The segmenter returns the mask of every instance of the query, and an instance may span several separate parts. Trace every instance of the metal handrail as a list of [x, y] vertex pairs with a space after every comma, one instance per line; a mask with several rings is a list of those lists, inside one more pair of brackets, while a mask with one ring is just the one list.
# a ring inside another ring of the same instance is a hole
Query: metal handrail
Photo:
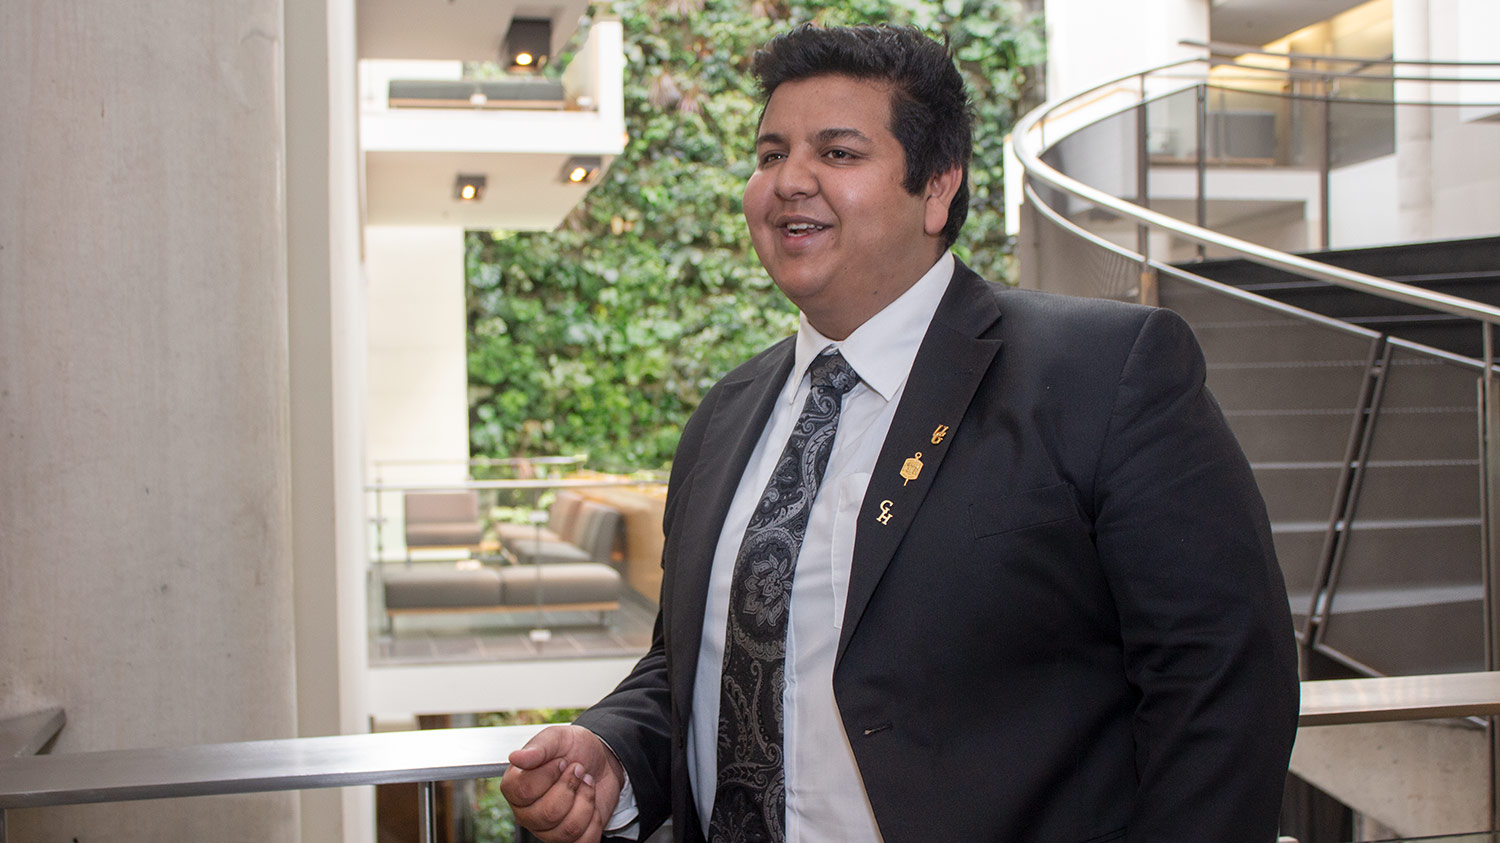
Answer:
[[[1271, 68], [1227, 62], [1211, 62], [1211, 66], [1219, 68], [1231, 68], [1252, 73], [1259, 73], [1265, 76], [1294, 77], [1327, 81], [1342, 80], [1351, 80], [1367, 82], [1500, 85], [1500, 75], [1494, 78], [1417, 75], [1373, 74], [1293, 68]], [[1218, 82], [1223, 76], [1207, 77], [1210, 82]]]
[[1108, 88], [1116, 88], [1129, 78], [1140, 77], [1144, 86], [1146, 77], [1157, 70], [1180, 66], [1186, 62], [1180, 61], [1108, 82], [1064, 99], [1049, 101], [1021, 118], [1013, 135], [1013, 150], [1026, 175], [1091, 204], [1155, 229], [1161, 230], [1202, 245], [1224, 249], [1254, 262], [1384, 298], [1490, 324], [1500, 324], [1500, 308], [1445, 294], [1425, 290], [1286, 253], [1201, 227], [1137, 205], [1085, 184], [1062, 173], [1041, 160], [1041, 150], [1033, 150], [1031, 141], [1051, 113], [1072, 101]]
[[363, 488], [368, 492], [403, 491], [438, 492], [454, 492], [476, 490], [519, 490], [596, 488], [665, 485], [667, 481], [659, 478], [647, 478], [641, 479], [609, 477], [605, 478], [539, 478], [456, 481], [452, 482], [370, 483]]
[[[1425, 99], [1366, 98], [1344, 94], [1333, 95], [1312, 93], [1303, 91], [1277, 91], [1238, 86], [1226, 83], [1242, 82], [1249, 83], [1265, 81], [1265, 76], [1215, 74], [1209, 86], [1213, 91], [1249, 94], [1261, 97], [1316, 102], [1326, 101], [1339, 105], [1378, 105], [1402, 108], [1420, 107], [1427, 108], [1461, 108], [1465, 107], [1500, 108], [1500, 98], [1493, 102], [1466, 102]], [[1443, 83], [1443, 79], [1403, 77], [1394, 80], [1400, 82], [1424, 82]], [[1461, 80], [1465, 82], [1481, 82], [1500, 88], [1500, 77], [1493, 80]], [[1153, 101], [1172, 94], [1155, 94], [1147, 101]], [[1382, 80], [1377, 77], [1350, 77], [1354, 78]], [[1289, 75], [1280, 71], [1270, 71], [1282, 75]], [[1316, 73], [1308, 75], [1324, 76]], [[1204, 84], [1197, 81], [1194, 85]], [[1447, 80], [1451, 83], [1457, 80]]]
[[7, 809], [194, 796], [237, 794], [398, 783], [419, 783], [420, 839], [425, 843], [435, 838], [432, 786], [437, 781], [497, 777], [505, 772], [509, 753], [521, 747], [546, 725], [524, 725], [315, 737], [160, 748], [67, 753], [0, 761], [0, 843], [5, 843], [5, 813]]
[[[441, 729], [211, 744], [177, 747], [78, 752], [0, 760], [0, 843], [5, 841], [5, 811], [12, 809], [197, 796], [260, 793], [382, 784], [419, 783], [420, 840], [434, 840], [433, 784], [438, 781], [486, 778], [502, 775], [509, 766], [506, 758], [547, 725]], [[1300, 727], [1478, 716], [1500, 713], [1500, 672], [1301, 682]]]
[[1383, 57], [1357, 57], [1295, 52], [1284, 53], [1268, 51], [1258, 47], [1213, 41], [1200, 41], [1192, 39], [1182, 39], [1177, 42], [1184, 46], [1206, 49], [1212, 54], [1233, 56], [1244, 55], [1262, 55], [1267, 57], [1375, 65], [1380, 64], [1426, 66], [1465, 66], [1500, 67], [1500, 61], [1477, 61], [1414, 59], [1398, 59], [1393, 56]]
[[567, 456], [550, 456], [491, 458], [481, 457], [442, 459], [412, 459], [398, 458], [373, 460], [372, 464], [377, 467], [388, 466], [472, 465], [485, 467], [531, 465], [569, 465], [582, 464], [588, 457], [583, 454]]
[[[1260, 296], [1186, 271], [1178, 267], [1147, 259], [1146, 264], [1157, 272], [1169, 274], [1200, 287], [1210, 288], [1216, 293], [1332, 330], [1356, 336], [1372, 339], [1378, 336], [1378, 332], [1331, 317]], [[1133, 261], [1138, 261], [1142, 258], [1124, 248], [1080, 227], [1043, 202], [1029, 184], [1022, 188], [1035, 209], [1051, 222], [1092, 245]], [[1423, 348], [1436, 354], [1446, 354], [1440, 350]]]

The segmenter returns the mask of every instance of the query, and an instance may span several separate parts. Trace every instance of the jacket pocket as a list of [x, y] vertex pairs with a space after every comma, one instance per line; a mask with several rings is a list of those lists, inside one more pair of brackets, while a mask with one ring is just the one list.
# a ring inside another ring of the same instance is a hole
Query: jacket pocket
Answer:
[[[1049, 524], [1071, 520], [1082, 521], [1073, 487], [1066, 482], [1035, 489], [1011, 495], [976, 501], [970, 504], [969, 514], [975, 538], [982, 538]], [[1112, 838], [1104, 837], [1097, 840], [1107, 840]]]
[[1124, 839], [1127, 829], [1122, 827], [1113, 831], [1097, 836], [1080, 841], [1080, 843], [1109, 843], [1109, 841], [1114, 841]]

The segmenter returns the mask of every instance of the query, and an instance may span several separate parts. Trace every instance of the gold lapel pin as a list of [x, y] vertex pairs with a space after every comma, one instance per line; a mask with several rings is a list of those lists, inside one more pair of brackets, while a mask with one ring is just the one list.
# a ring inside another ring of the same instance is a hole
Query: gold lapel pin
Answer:
[[941, 444], [948, 433], [950, 429], [947, 425], [940, 424], [934, 431], [931, 438], [931, 443], [935, 445]]
[[880, 502], [880, 513], [877, 517], [876, 520], [883, 525], [888, 525], [892, 517], [892, 511], [893, 501], [887, 499]]
[[922, 453], [917, 451], [912, 458], [908, 458], [904, 463], [900, 471], [900, 476], [904, 479], [903, 486], [919, 476], [923, 467], [923, 463], [921, 459]]

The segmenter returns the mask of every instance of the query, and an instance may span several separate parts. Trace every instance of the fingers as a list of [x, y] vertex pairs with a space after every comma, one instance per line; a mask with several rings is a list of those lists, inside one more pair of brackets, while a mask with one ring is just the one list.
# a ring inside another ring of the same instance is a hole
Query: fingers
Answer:
[[520, 749], [513, 751], [508, 758], [510, 765], [526, 770], [535, 769], [549, 760], [562, 757], [566, 751], [570, 741], [566, 731], [559, 727], [549, 727], [536, 734]]
[[587, 730], [574, 726], [554, 726], [540, 732], [522, 748], [511, 753], [509, 768], [501, 779], [501, 793], [511, 805], [518, 823], [533, 832], [545, 843], [598, 843], [623, 782], [623, 771], [599, 738]]
[[567, 807], [567, 812], [554, 828], [547, 831], [555, 840], [568, 842], [582, 840], [592, 824], [596, 815], [593, 776], [588, 776], [580, 765], [573, 765], [563, 777], [564, 789], [572, 795], [572, 802]]
[[527, 807], [515, 809], [517, 821], [532, 831], [543, 843], [594, 843], [600, 839], [604, 820], [597, 811], [594, 778], [580, 765], [561, 762], [558, 778], [550, 789]]
[[524, 807], [533, 803], [555, 785], [566, 766], [564, 759], [569, 743], [563, 730], [552, 727], [539, 732], [521, 749], [513, 751], [508, 758], [510, 767], [503, 776], [501, 782], [501, 794], [515, 807]]

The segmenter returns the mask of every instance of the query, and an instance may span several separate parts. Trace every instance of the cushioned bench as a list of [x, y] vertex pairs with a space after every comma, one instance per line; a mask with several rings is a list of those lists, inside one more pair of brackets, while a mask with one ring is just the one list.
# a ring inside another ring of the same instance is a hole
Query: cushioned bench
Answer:
[[559, 611], [597, 611], [601, 614], [618, 609], [623, 580], [617, 570], [608, 565], [586, 562], [495, 567], [467, 565], [419, 565], [388, 572], [383, 577], [385, 609], [392, 630], [395, 615], [421, 613], [467, 613], [550, 610]]
[[534, 538], [507, 538], [502, 541], [508, 553], [520, 564], [555, 564], [592, 562], [602, 564], [612, 564], [614, 551], [621, 533], [622, 517], [618, 510], [607, 505], [583, 500], [573, 520], [573, 532], [568, 541], [538, 540]]
[[558, 492], [548, 512], [548, 518], [545, 526], [507, 523], [495, 525], [495, 536], [504, 544], [514, 541], [532, 540], [555, 541], [570, 541], [574, 531], [581, 505], [584, 501], [583, 497], [577, 493], [565, 489]]

